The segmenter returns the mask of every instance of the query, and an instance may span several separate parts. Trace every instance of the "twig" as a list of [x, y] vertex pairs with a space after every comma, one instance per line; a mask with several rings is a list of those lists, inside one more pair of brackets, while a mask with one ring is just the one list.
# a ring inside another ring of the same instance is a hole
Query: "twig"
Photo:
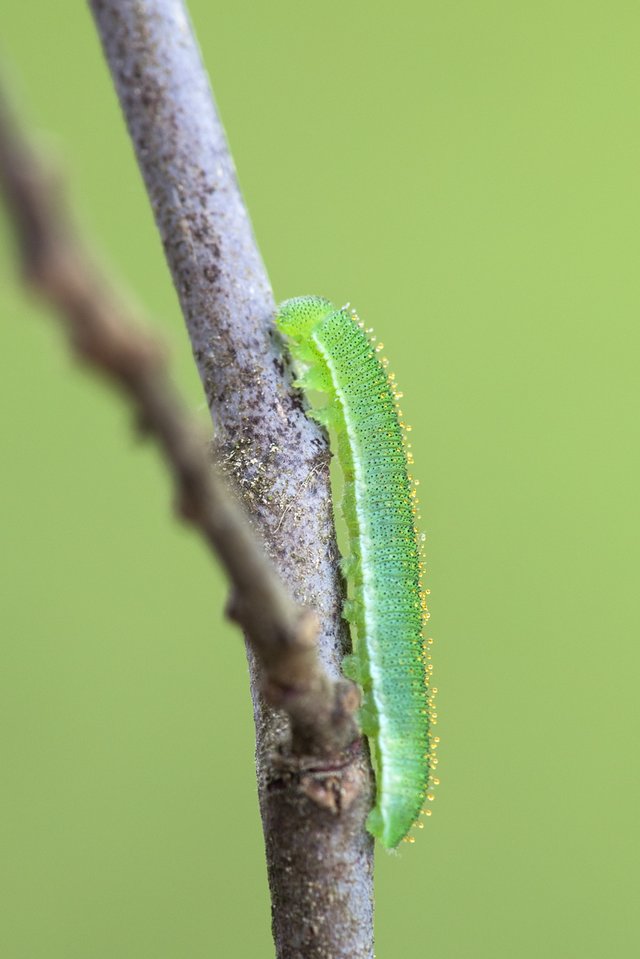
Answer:
[[77, 356], [114, 383], [128, 396], [141, 427], [156, 440], [174, 477], [180, 512], [200, 533], [223, 564], [233, 588], [232, 616], [243, 628], [264, 670], [266, 694], [272, 703], [285, 709], [292, 719], [296, 739], [310, 736], [310, 728], [328, 753], [345, 746], [356, 737], [353, 715], [358, 696], [345, 682], [336, 690], [317, 660], [317, 620], [315, 614], [293, 603], [259, 544], [256, 535], [219, 474], [208, 463], [204, 445], [170, 381], [160, 343], [141, 329], [127, 307], [88, 255], [85, 247], [71, 226], [53, 180], [45, 166], [12, 119], [6, 99], [0, 89], [0, 180], [18, 239], [19, 251], [25, 282], [55, 307]]
[[[330, 677], [337, 679], [349, 639], [341, 617], [343, 584], [338, 571], [325, 434], [305, 416], [298, 394], [293, 390], [272, 336], [273, 296], [238, 186], [230, 153], [182, 0], [90, 0], [95, 19], [174, 279], [215, 426], [218, 448], [261, 532], [268, 551], [297, 602], [316, 611], [320, 625], [318, 644], [320, 658]], [[319, 758], [311, 740], [306, 758], [287, 752], [286, 726], [260, 695], [260, 670], [249, 654], [256, 731], [256, 762], [273, 910], [274, 937], [279, 958], [368, 959], [373, 954], [372, 897], [373, 843], [363, 827], [370, 801], [371, 777], [368, 757], [362, 744], [347, 755]], [[305, 488], [302, 483], [316, 465], [320, 467]], [[286, 505], [296, 503], [280, 523]]]
[[[57, 308], [78, 355], [125, 390], [138, 408], [142, 425], [156, 437], [175, 476], [181, 510], [218, 551], [234, 585], [232, 611], [252, 642], [258, 660], [249, 652], [256, 717], [258, 774], [278, 957], [370, 957], [372, 953], [372, 844], [363, 827], [370, 800], [369, 760], [353, 725], [354, 688], [338, 680], [339, 661], [346, 645], [340, 615], [341, 591], [332, 526], [325, 439], [305, 417], [270, 339], [271, 294], [234, 177], [232, 165], [182, 5], [176, 0], [96, 3], [92, 4], [118, 85], [182, 303], [217, 430], [221, 460], [244, 494], [270, 554], [301, 605], [293, 604], [255, 545], [255, 535], [211, 469], [170, 385], [159, 345], [127, 320], [130, 315], [78, 241], [60, 207], [58, 193], [4, 106], [1, 117], [0, 170], [19, 243], [26, 279]], [[291, 717], [291, 736], [261, 694]], [[312, 607], [320, 617], [319, 642], [314, 641], [315, 622], [302, 607]], [[298, 493], [297, 508], [283, 511]], [[298, 478], [312, 475], [314, 484], [301, 483]]]

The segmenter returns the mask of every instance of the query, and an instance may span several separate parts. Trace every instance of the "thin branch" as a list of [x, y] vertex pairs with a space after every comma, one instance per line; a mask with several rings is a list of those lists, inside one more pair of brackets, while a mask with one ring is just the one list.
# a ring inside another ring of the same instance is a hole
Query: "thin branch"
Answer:
[[224, 567], [233, 588], [233, 617], [243, 628], [264, 670], [266, 693], [270, 701], [290, 714], [297, 739], [314, 735], [327, 753], [351, 742], [356, 736], [353, 714], [358, 695], [344, 683], [336, 690], [317, 660], [317, 620], [315, 614], [293, 602], [259, 544], [255, 532], [219, 474], [209, 465], [204, 444], [171, 382], [160, 343], [138, 325], [131, 308], [125, 304], [87, 253], [87, 248], [75, 232], [61, 200], [60, 191], [42, 159], [21, 132], [0, 89], [0, 181], [12, 219], [25, 281], [55, 308], [77, 357], [115, 384], [126, 395], [143, 430], [156, 441], [174, 478], [180, 512], [200, 533]]

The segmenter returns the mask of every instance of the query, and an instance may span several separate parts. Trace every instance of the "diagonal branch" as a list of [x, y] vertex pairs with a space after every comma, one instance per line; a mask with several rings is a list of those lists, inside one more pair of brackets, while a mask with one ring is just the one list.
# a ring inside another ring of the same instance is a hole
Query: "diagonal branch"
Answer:
[[204, 444], [170, 381], [160, 343], [139, 326], [128, 307], [90, 257], [67, 216], [58, 188], [43, 162], [19, 128], [0, 89], [0, 180], [14, 228], [25, 282], [54, 307], [77, 356], [125, 393], [143, 430], [158, 443], [174, 479], [180, 512], [199, 532], [222, 563], [233, 589], [233, 616], [243, 628], [263, 668], [268, 700], [289, 712], [297, 739], [315, 737], [318, 747], [330, 751], [355, 739], [354, 710], [358, 694], [346, 684], [333, 684], [317, 659], [317, 617], [291, 599], [257, 540], [256, 534], [220, 474], [209, 465]]

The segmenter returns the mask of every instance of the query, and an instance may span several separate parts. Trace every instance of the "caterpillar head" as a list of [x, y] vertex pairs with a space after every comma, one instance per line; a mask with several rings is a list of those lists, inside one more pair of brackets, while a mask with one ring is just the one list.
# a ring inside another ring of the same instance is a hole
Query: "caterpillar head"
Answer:
[[305, 296], [287, 300], [279, 305], [276, 315], [276, 325], [280, 331], [295, 341], [303, 341], [307, 339], [312, 329], [327, 316], [337, 310], [331, 302], [323, 298], [315, 296]]

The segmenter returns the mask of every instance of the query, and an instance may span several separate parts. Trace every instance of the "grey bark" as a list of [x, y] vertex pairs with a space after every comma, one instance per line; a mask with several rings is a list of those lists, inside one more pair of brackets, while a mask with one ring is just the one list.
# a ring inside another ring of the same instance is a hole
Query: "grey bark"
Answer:
[[[342, 591], [331, 509], [326, 436], [306, 417], [298, 394], [292, 388], [272, 326], [273, 296], [238, 187], [234, 167], [184, 5], [178, 0], [90, 0], [181, 304], [214, 424], [216, 449], [228, 474], [233, 478], [272, 559], [298, 602], [316, 611], [320, 622], [318, 644], [320, 659], [330, 677], [336, 679], [349, 640], [340, 616]], [[268, 707], [260, 693], [261, 679], [254, 657], [248, 654], [256, 730], [256, 759], [259, 798], [264, 828], [276, 950], [279, 959], [372, 957], [372, 841], [363, 828], [370, 802], [371, 778], [367, 751], [359, 739], [338, 753], [312, 737], [292, 743], [285, 715]]]

